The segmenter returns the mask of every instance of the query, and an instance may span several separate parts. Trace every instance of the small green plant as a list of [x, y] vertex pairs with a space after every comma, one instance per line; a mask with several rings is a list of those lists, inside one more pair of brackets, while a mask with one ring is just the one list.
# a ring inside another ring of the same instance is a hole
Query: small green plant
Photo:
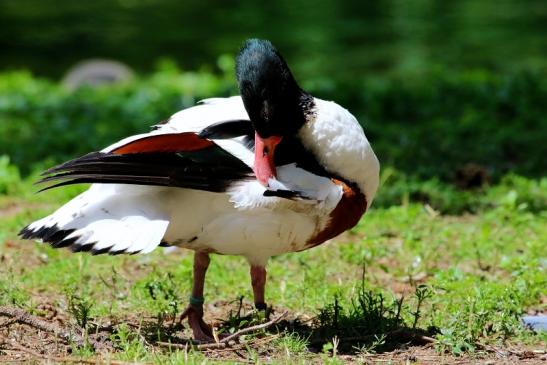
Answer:
[[73, 345], [72, 354], [72, 355], [77, 357], [80, 358], [88, 358], [92, 357], [96, 355], [95, 349], [87, 342], [82, 346]]
[[182, 350], [176, 349], [171, 351], [171, 350], [166, 353], [161, 352], [157, 352], [151, 353], [148, 357], [154, 364], [161, 365], [178, 365], [182, 364], [189, 365], [201, 365], [208, 364], [209, 362], [203, 352], [196, 350], [191, 346], [188, 346], [188, 348]]
[[[416, 310], [413, 312], [403, 305], [403, 298], [397, 299], [392, 295], [386, 294], [379, 290], [368, 289], [365, 280], [365, 275], [363, 274], [360, 287], [355, 296], [349, 299], [349, 308], [342, 305], [339, 295], [334, 296], [334, 301], [321, 309], [316, 319], [317, 327], [313, 335], [314, 341], [337, 338], [346, 349], [351, 348], [361, 351], [372, 351], [384, 345], [390, 335], [402, 331], [418, 331], [417, 324], [421, 314], [421, 307], [426, 300], [431, 297], [431, 291], [426, 286], [419, 286], [416, 290], [415, 296], [417, 301]], [[404, 319], [408, 317], [413, 318], [412, 327], [408, 327]], [[327, 343], [323, 346], [331, 346]]]
[[[438, 320], [442, 325], [438, 338], [440, 347], [456, 354], [475, 351], [480, 344], [484, 342], [502, 343], [507, 339], [523, 333], [525, 329], [521, 322], [525, 298], [527, 292], [518, 287], [511, 288], [497, 284], [473, 283], [473, 289], [466, 295], [460, 291], [470, 283], [468, 278], [460, 283], [462, 287], [451, 296], [454, 300], [453, 307]], [[457, 293], [463, 296], [460, 300], [456, 297]]]
[[178, 293], [177, 286], [171, 273], [164, 274], [156, 274], [144, 285], [147, 295], [151, 299], [157, 314], [158, 323], [160, 324], [164, 322], [166, 318], [176, 316], [181, 308], [181, 301]]
[[146, 358], [148, 353], [143, 339], [138, 333], [134, 333], [126, 324], [121, 324], [111, 336], [112, 341], [120, 350], [120, 357], [122, 360], [133, 361], [138, 361]]
[[89, 323], [92, 319], [91, 315], [92, 311], [93, 303], [91, 299], [87, 297], [77, 295], [73, 290], [69, 290], [66, 292], [66, 296], [68, 304], [68, 310], [75, 320], [78, 326], [84, 331], [86, 331]]
[[29, 298], [28, 294], [24, 292], [20, 286], [16, 285], [17, 282], [13, 275], [10, 271], [6, 277], [0, 278], [0, 305], [12, 305], [20, 307], [28, 303]]
[[330, 342], [324, 344], [322, 348], [322, 362], [326, 364], [339, 364], [343, 362], [337, 357], [340, 341], [335, 335]]
[[243, 328], [263, 323], [266, 318], [268, 318], [271, 309], [269, 308], [265, 311], [261, 311], [253, 310], [243, 315], [243, 301], [244, 297], [242, 296], [238, 298], [238, 309], [235, 311], [229, 311], [227, 319], [223, 321], [222, 325], [220, 329], [220, 333], [228, 333], [232, 334]]
[[308, 338], [303, 337], [297, 333], [293, 332], [285, 333], [278, 339], [273, 343], [277, 346], [283, 349], [285, 356], [289, 358], [292, 356], [305, 353], [307, 350], [308, 342]]
[[426, 285], [420, 285], [416, 287], [414, 295], [416, 299], [416, 310], [410, 313], [415, 317], [412, 324], [412, 329], [416, 329], [419, 320], [422, 314], [421, 312], [421, 308], [424, 301], [432, 297], [433, 293], [431, 289]]
[[360, 356], [365, 355], [372, 354], [376, 353], [377, 349], [385, 345], [387, 336], [384, 334], [382, 334], [378, 336], [375, 335], [373, 340], [369, 343], [365, 344], [359, 347], [355, 347], [355, 348]]

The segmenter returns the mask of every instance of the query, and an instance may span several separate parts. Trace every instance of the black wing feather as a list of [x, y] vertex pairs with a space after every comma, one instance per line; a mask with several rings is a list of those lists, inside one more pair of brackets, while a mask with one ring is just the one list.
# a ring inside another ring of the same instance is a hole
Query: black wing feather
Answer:
[[60, 186], [82, 183], [115, 183], [178, 187], [202, 190], [213, 192], [223, 192], [235, 182], [254, 177], [252, 170], [240, 160], [215, 145], [198, 151], [174, 153], [145, 153], [117, 154], [98, 152], [94, 152], [54, 167], [46, 171], [39, 183], [57, 182], [56, 184], [43, 188], [45, 190]]
[[[224, 192], [236, 181], [255, 178], [251, 168], [235, 157], [216, 145], [210, 147], [193, 152], [183, 151], [177, 153], [167, 152], [117, 154], [113, 153], [93, 152], [49, 169], [42, 174], [43, 178], [38, 183], [57, 182], [40, 190], [41, 191], [62, 186], [83, 183], [113, 183], [178, 187], [202, 190], [213, 192]], [[304, 147], [296, 137], [285, 137], [276, 150], [275, 161], [277, 166], [295, 162], [300, 167], [317, 175], [329, 177], [331, 175], [318, 162], [314, 155]], [[245, 144], [250, 150], [254, 150], [254, 130], [249, 120], [230, 120], [213, 124], [202, 130], [197, 136], [206, 139], [225, 139], [245, 136]], [[299, 192], [284, 190], [267, 190], [263, 196], [279, 197], [289, 199], [308, 199]]]

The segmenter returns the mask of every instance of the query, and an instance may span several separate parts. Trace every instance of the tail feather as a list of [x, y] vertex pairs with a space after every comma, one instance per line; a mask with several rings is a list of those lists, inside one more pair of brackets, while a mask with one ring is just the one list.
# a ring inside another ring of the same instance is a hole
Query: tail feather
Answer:
[[74, 252], [90, 252], [95, 255], [99, 254], [144, 253], [150, 252], [160, 244], [169, 224], [166, 214], [161, 209], [160, 200], [154, 193], [158, 190], [150, 190], [145, 187], [141, 187], [143, 194], [139, 194], [139, 199], [134, 199], [134, 191], [130, 194], [124, 194], [121, 186], [109, 185], [94, 185], [91, 189], [81, 194], [49, 216], [33, 223], [22, 229], [18, 234], [25, 239], [35, 239], [49, 244], [55, 248], [67, 247]]

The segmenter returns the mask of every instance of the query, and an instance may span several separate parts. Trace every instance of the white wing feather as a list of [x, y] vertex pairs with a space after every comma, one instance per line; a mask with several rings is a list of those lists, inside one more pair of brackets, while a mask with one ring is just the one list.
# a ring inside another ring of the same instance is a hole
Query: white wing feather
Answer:
[[92, 245], [93, 251], [107, 249], [109, 252], [124, 251], [128, 253], [150, 252], [160, 244], [169, 224], [168, 216], [162, 210], [162, 203], [157, 194], [158, 188], [138, 186], [141, 192], [135, 195], [135, 189], [126, 189], [126, 185], [106, 184], [94, 184], [89, 190], [81, 194], [63, 206], [51, 215], [29, 225], [27, 229], [34, 232], [46, 228], [54, 228], [58, 230], [75, 230], [63, 239], [78, 238], [73, 244], [75, 250], [79, 246]]

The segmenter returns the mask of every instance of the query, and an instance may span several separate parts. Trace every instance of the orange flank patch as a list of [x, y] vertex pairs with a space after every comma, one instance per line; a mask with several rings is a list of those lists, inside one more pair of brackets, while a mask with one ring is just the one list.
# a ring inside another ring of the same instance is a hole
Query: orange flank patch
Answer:
[[188, 152], [200, 150], [214, 145], [214, 143], [209, 140], [200, 138], [194, 132], [186, 132], [182, 133], [157, 135], [151, 136], [136, 140], [115, 149], [111, 153], [118, 154], [149, 153], [158, 153], [160, 152], [167, 153]]
[[332, 178], [331, 180], [336, 184], [342, 186], [343, 190], [343, 195], [339, 203], [330, 215], [331, 220], [325, 228], [310, 239], [307, 243], [306, 249], [312, 247], [316, 246], [330, 239], [355, 226], [359, 221], [366, 210], [367, 203], [365, 195], [361, 193], [357, 187], [346, 183], [340, 180]]

